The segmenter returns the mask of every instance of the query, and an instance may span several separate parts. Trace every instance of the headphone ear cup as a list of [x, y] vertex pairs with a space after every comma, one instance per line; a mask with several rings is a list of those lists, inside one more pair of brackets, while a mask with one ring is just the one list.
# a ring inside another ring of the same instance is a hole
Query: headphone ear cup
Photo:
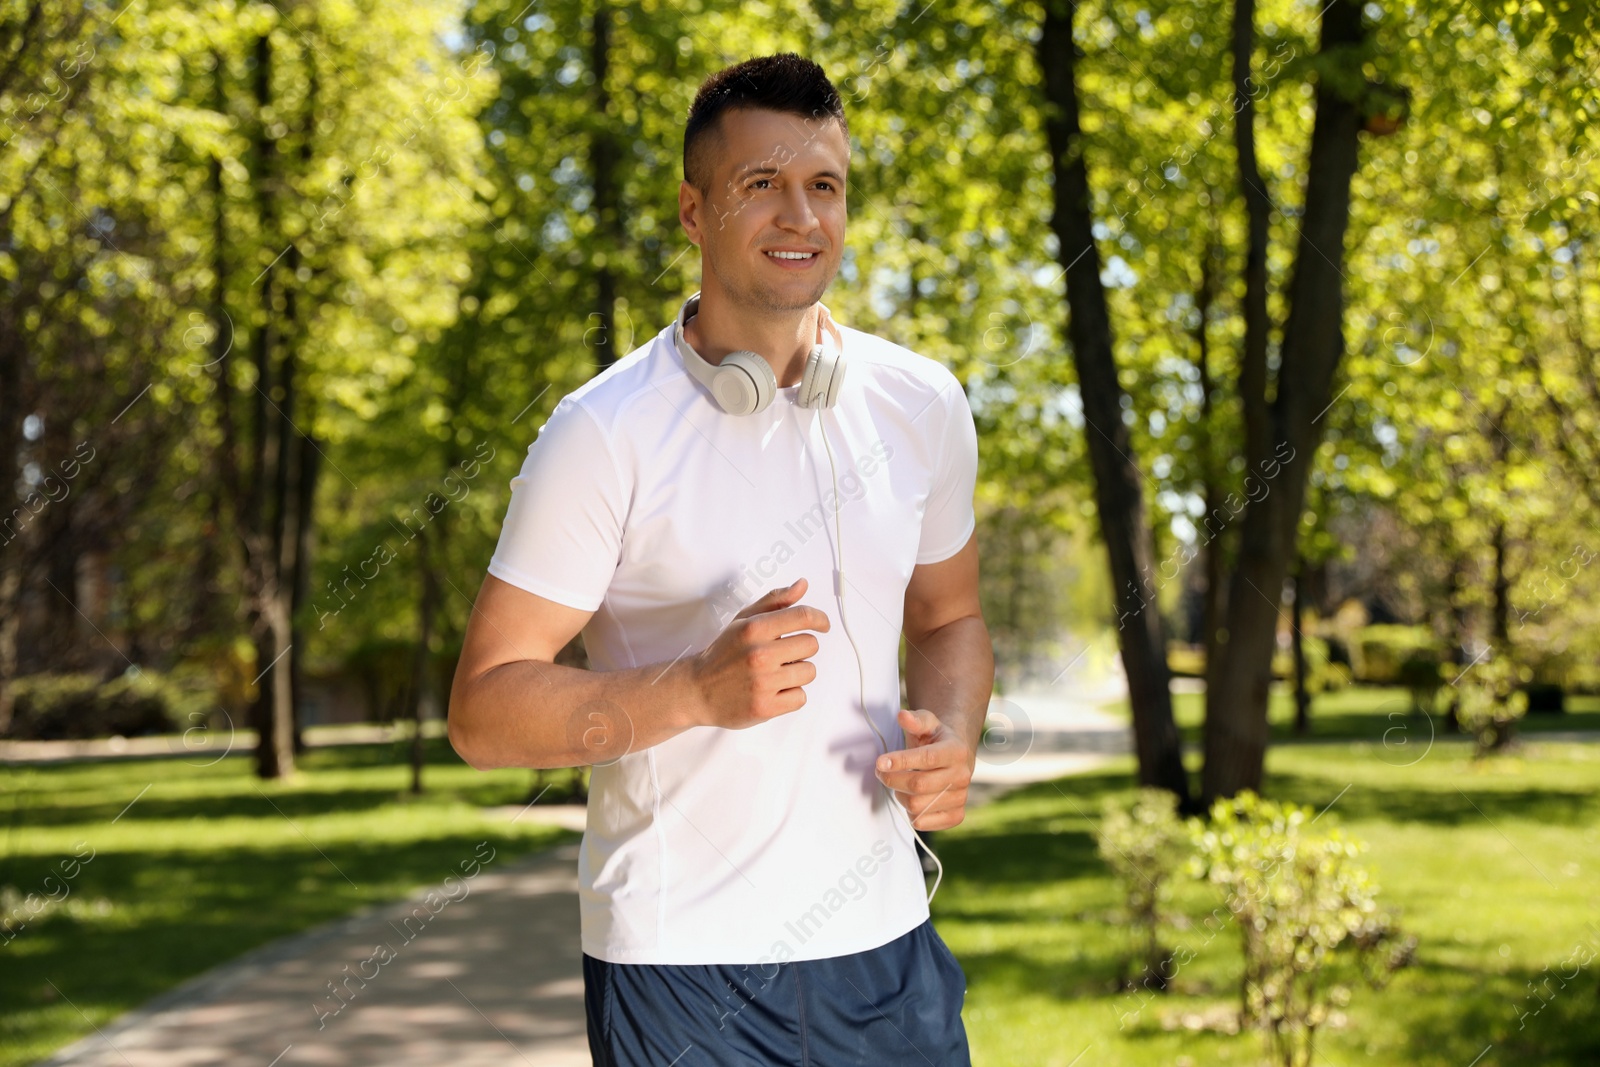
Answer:
[[821, 346], [813, 346], [806, 359], [803, 369], [797, 401], [799, 406], [807, 408], [815, 407], [820, 373]]
[[771, 403], [776, 391], [776, 379], [770, 366], [760, 355], [747, 351], [735, 351], [727, 355], [719, 362], [712, 384], [712, 391], [722, 408], [730, 414], [744, 415], [764, 411]]
[[834, 407], [840, 394], [848, 363], [842, 356], [835, 356], [831, 363], [832, 372], [829, 377], [828, 388], [824, 403], [825, 407]]
[[834, 406], [837, 400], [846, 368], [845, 362], [841, 355], [817, 344], [808, 357], [802, 381], [799, 399], [801, 406], [815, 408], [828, 408]]

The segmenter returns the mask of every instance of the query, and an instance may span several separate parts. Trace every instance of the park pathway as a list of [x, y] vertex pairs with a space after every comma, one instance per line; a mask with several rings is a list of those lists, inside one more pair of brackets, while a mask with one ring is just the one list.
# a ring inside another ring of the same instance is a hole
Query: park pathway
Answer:
[[[417, 1067], [589, 1067], [583, 1000], [576, 864], [579, 845], [572, 842], [515, 862], [487, 863], [457, 899], [431, 910], [421, 903], [431, 886], [409, 899], [369, 909], [332, 924], [277, 941], [187, 982], [44, 1060], [38, 1067], [303, 1067], [307, 1065]], [[1016, 786], [1092, 769], [1129, 746], [1127, 719], [1108, 715], [1092, 703], [1044, 692], [1014, 694], [997, 709], [1012, 721], [979, 760], [971, 802], [981, 804]], [[556, 822], [582, 829], [582, 807], [537, 806], [494, 810], [505, 818]], [[420, 930], [404, 921], [413, 914], [431, 916]], [[346, 1000], [333, 1000], [332, 987], [338, 987]]]

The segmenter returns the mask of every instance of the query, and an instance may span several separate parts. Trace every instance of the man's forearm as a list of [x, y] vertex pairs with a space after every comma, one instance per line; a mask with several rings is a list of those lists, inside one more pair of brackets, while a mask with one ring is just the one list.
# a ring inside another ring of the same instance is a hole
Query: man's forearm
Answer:
[[994, 661], [990, 637], [983, 619], [978, 616], [968, 616], [951, 622], [914, 642], [907, 636], [906, 673], [907, 698], [911, 708], [928, 710], [950, 729], [969, 742], [974, 754], [978, 748], [994, 681]]
[[471, 680], [460, 679], [452, 689], [448, 732], [454, 748], [477, 770], [501, 767], [556, 768], [610, 763], [627, 753], [652, 747], [695, 726], [698, 695], [686, 659], [615, 671], [594, 671], [529, 660], [504, 663]]

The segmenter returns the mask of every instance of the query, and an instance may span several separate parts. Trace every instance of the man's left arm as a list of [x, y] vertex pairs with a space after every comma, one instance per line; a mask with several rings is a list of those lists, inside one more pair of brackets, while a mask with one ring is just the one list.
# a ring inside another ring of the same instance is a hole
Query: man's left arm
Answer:
[[896, 792], [918, 830], [942, 830], [959, 824], [964, 818], [967, 796], [994, 681], [994, 660], [989, 634], [981, 613], [978, 594], [978, 552], [975, 530], [964, 547], [946, 560], [915, 566], [906, 590], [903, 627], [907, 646], [905, 674], [909, 707], [897, 715], [908, 746], [878, 759], [877, 777]]

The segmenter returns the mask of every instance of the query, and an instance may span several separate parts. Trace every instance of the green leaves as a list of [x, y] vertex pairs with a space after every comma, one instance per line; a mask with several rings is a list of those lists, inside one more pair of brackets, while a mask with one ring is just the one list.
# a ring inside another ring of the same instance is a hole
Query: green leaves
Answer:
[[1250, 791], [1214, 804], [1208, 821], [1190, 820], [1190, 834], [1195, 853], [1190, 871], [1219, 887], [1241, 935], [1244, 957], [1241, 1011], [1245, 1023], [1264, 1029], [1276, 1062], [1293, 1067], [1312, 1063], [1315, 1029], [1326, 1021], [1337, 991], [1318, 985], [1331, 953], [1350, 943], [1369, 955], [1381, 945], [1389, 952], [1371, 975], [1380, 981], [1410, 960], [1416, 939], [1400, 939], [1392, 921], [1377, 905], [1378, 889], [1369, 872], [1357, 861], [1367, 846], [1335, 828], [1314, 829], [1318, 817], [1312, 808], [1265, 800]]

